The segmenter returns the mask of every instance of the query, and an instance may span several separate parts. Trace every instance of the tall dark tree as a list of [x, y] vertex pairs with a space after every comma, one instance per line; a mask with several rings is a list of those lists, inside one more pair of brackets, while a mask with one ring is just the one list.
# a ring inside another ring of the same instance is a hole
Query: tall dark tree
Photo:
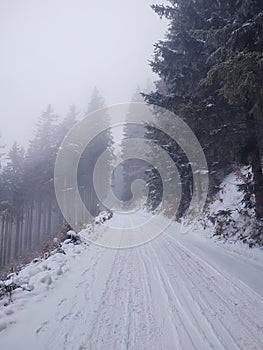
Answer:
[[[145, 96], [147, 102], [159, 106], [163, 107], [176, 113], [187, 122], [198, 138], [204, 150], [208, 162], [210, 173], [210, 190], [214, 191], [231, 168], [233, 162], [240, 162], [242, 150], [245, 146], [249, 131], [245, 104], [232, 103], [232, 99], [227, 97], [227, 86], [223, 79], [229, 80], [229, 94], [247, 95], [249, 88], [243, 85], [249, 81], [249, 68], [245, 68], [246, 64], [242, 65], [245, 70], [240, 87], [242, 94], [238, 93], [238, 76], [240, 77], [241, 66], [235, 65], [236, 69], [231, 68], [234, 61], [227, 66], [228, 50], [234, 50], [234, 41], [229, 38], [234, 38], [237, 34], [236, 30], [244, 25], [260, 8], [260, 1], [237, 1], [226, 0], [218, 1], [210, 0], [190, 1], [177, 0], [170, 2], [171, 6], [153, 6], [154, 10], [162, 17], [163, 15], [171, 21], [165, 40], [158, 42], [155, 48], [155, 55], [152, 65], [154, 72], [160, 75], [160, 81], [156, 85], [156, 90]], [[255, 98], [251, 96], [255, 93], [257, 102], [253, 103], [253, 109], [258, 107], [260, 99], [256, 89], [260, 87], [254, 80], [250, 87], [255, 87], [248, 99], [251, 103]], [[254, 40], [256, 47], [260, 48], [259, 21], [255, 20], [253, 32], [255, 36]], [[178, 147], [170, 143], [169, 152], [174, 159], [178, 158]], [[253, 155], [258, 160], [258, 152], [254, 148]], [[159, 143], [167, 144], [166, 140], [161, 140], [159, 135]], [[234, 79], [233, 70], [240, 73]], [[254, 69], [258, 71], [258, 63]], [[257, 203], [261, 203], [257, 195]], [[219, 71], [216, 67], [221, 64]], [[256, 170], [254, 175], [257, 180]]]
[[[118, 169], [116, 169], [116, 176], [121, 180], [116, 191], [121, 200], [127, 201], [132, 198], [131, 187], [132, 182], [136, 179], [145, 177], [146, 164], [142, 161], [138, 159], [141, 152], [140, 146], [133, 146], [133, 149], [131, 149], [131, 143], [126, 143], [135, 138], [143, 139], [145, 131], [143, 126], [136, 124], [131, 122], [131, 118], [136, 111], [136, 107], [135, 110], [132, 104], [131, 104], [129, 108], [128, 112], [126, 116], [126, 123], [123, 128], [123, 141], [121, 145], [121, 156], [124, 161], [120, 165]], [[144, 102], [139, 85], [131, 98], [131, 103], [140, 103]], [[129, 159], [131, 152], [138, 156], [137, 158]]]
[[[207, 38], [207, 42], [212, 48], [209, 59], [212, 64], [205, 80], [206, 86], [216, 86], [218, 89], [217, 94], [223, 96], [230, 104], [242, 109], [245, 116], [246, 136], [246, 142], [243, 153], [244, 158], [251, 164], [254, 180], [254, 192], [256, 200], [256, 214], [259, 219], [263, 219], [263, 176], [261, 159], [262, 155], [262, 138], [263, 92], [262, 88], [263, 72], [263, 2], [259, 0], [241, 0], [235, 2], [233, 7], [228, 9], [228, 16], [222, 19], [219, 25], [211, 30]], [[221, 12], [225, 8], [224, 4], [227, 1], [223, 1], [219, 4]]]

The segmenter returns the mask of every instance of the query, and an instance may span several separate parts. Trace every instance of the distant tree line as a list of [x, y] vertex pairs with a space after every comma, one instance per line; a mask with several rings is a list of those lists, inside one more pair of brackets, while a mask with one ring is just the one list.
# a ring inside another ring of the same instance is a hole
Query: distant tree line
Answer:
[[[30, 142], [27, 150], [15, 143], [5, 156], [0, 173], [0, 267], [6, 266], [12, 262], [16, 262], [27, 257], [34, 252], [39, 251], [43, 245], [59, 233], [65, 223], [64, 219], [57, 204], [54, 187], [54, 169], [57, 153], [64, 137], [77, 121], [78, 114], [75, 105], [71, 106], [64, 120], [59, 121], [50, 104], [39, 118], [36, 128], [35, 136]], [[111, 136], [109, 132], [104, 139], [103, 146], [98, 140], [92, 144], [92, 152], [84, 151], [79, 170], [79, 190], [87, 206], [95, 216], [99, 211], [98, 200], [95, 196], [92, 184], [92, 176], [88, 175], [95, 159], [111, 141]], [[89, 113], [104, 106], [103, 100], [96, 89], [95, 89], [90, 101], [88, 109], [85, 114]], [[0, 154], [3, 150], [1, 146]]]

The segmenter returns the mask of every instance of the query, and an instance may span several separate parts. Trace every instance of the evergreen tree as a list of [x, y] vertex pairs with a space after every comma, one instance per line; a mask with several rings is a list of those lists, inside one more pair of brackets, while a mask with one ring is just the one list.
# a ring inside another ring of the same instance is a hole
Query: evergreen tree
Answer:
[[[123, 128], [123, 141], [121, 145], [121, 156], [124, 161], [120, 166], [117, 172], [122, 174], [117, 174], [118, 178], [122, 177], [121, 183], [123, 188], [119, 188], [115, 191], [121, 199], [125, 201], [130, 200], [132, 196], [131, 189], [131, 185], [134, 180], [140, 178], [144, 178], [146, 167], [145, 162], [135, 158], [126, 160], [129, 156], [131, 151], [138, 155], [138, 159], [141, 152], [140, 146], [135, 146], [135, 149], [131, 150], [131, 146], [126, 143], [130, 139], [138, 138], [143, 140], [145, 131], [143, 126], [138, 125], [131, 122], [130, 116], [135, 116], [132, 114], [136, 113], [136, 109], [131, 105], [128, 112], [126, 116], [126, 123]], [[131, 98], [131, 103], [140, 103], [144, 102], [139, 85]]]
[[52, 107], [49, 105], [39, 118], [37, 125], [35, 136], [30, 142], [26, 155], [25, 166], [25, 173], [23, 186], [26, 190], [25, 195], [25, 201], [24, 216], [25, 220], [24, 237], [24, 243], [25, 249], [29, 252], [40, 247], [40, 244], [49, 239], [53, 232], [58, 229], [58, 215], [56, 205], [56, 201], [54, 189], [54, 166], [58, 147], [57, 142], [57, 128], [56, 121], [57, 117], [54, 113]]
[[88, 104], [88, 109], [87, 107], [86, 115], [88, 115], [98, 110], [105, 108], [105, 103], [104, 98], [100, 95], [99, 90], [95, 87], [92, 93], [90, 100]]
[[[212, 64], [205, 80], [207, 86], [217, 87], [217, 94], [223, 96], [230, 104], [242, 109], [245, 116], [246, 138], [246, 143], [243, 152], [243, 159], [251, 164], [254, 180], [254, 192], [256, 200], [256, 214], [259, 219], [263, 219], [263, 176], [261, 160], [262, 152], [262, 139], [261, 134], [262, 130], [263, 96], [262, 86], [263, 76], [263, 3], [259, 0], [240, 0], [235, 2], [232, 11], [228, 11], [229, 15], [223, 19], [218, 27], [211, 30], [207, 38], [207, 42], [212, 48], [209, 59]], [[220, 2], [220, 10], [224, 10], [226, 1]]]
[[[170, 24], [166, 39], [157, 43], [155, 49], [155, 55], [152, 65], [153, 71], [160, 75], [160, 81], [156, 85], [156, 90], [144, 96], [148, 103], [163, 107], [178, 114], [192, 129], [198, 138], [206, 155], [210, 172], [210, 190], [215, 191], [225, 175], [230, 171], [233, 163], [240, 160], [241, 149], [245, 144], [245, 136], [247, 131], [245, 125], [245, 115], [242, 107], [234, 105], [219, 92], [220, 83], [205, 84], [207, 77], [211, 77], [217, 56], [224, 55], [224, 49], [220, 47], [220, 42], [226, 42], [226, 38], [231, 32], [229, 26], [236, 11], [241, 7], [234, 1], [224, 1], [204, 0], [196, 1], [170, 0], [170, 6], [157, 5], [152, 7], [160, 16], [164, 16], [170, 20]], [[169, 142], [165, 136], [157, 135], [153, 131], [151, 137], [162, 145], [167, 145], [172, 158], [177, 160], [177, 164], [181, 164], [181, 168], [190, 170], [182, 153], [175, 144]], [[191, 193], [190, 177], [183, 171], [181, 175], [183, 181], [188, 188], [182, 191], [190, 201]], [[222, 69], [221, 74], [227, 77], [227, 72]]]
[[63, 218], [57, 205], [53, 181], [55, 161], [58, 149], [65, 135], [75, 123], [76, 114], [76, 108], [71, 106], [69, 112], [60, 124], [56, 124], [56, 117], [51, 107], [49, 105], [38, 120], [36, 132], [34, 139], [30, 142], [29, 147], [26, 153], [16, 142], [8, 153], [2, 170], [0, 173], [0, 266], [8, 265], [12, 261], [18, 261], [21, 256], [25, 259], [29, 259], [32, 252], [40, 249], [43, 244], [50, 240], [51, 236], [56, 234], [63, 223]]
[[[106, 149], [112, 145], [112, 136], [110, 128], [110, 122], [108, 113], [105, 107], [105, 103], [103, 98], [95, 87], [90, 100], [86, 114], [86, 116], [94, 117], [90, 125], [90, 131], [94, 130], [94, 135], [95, 137], [86, 148], [81, 157], [78, 172], [79, 189], [83, 200], [87, 208], [92, 215], [98, 215], [99, 211], [104, 208], [99, 199], [94, 188], [93, 177], [94, 170], [97, 160]], [[103, 195], [102, 200], [106, 198], [109, 190], [109, 185], [105, 178], [110, 179], [112, 171], [112, 159], [111, 156], [104, 162], [104, 167], [101, 171], [101, 178], [97, 179]], [[101, 120], [96, 120], [96, 115], [92, 116], [92, 113], [103, 109]], [[95, 135], [98, 126], [105, 130], [98, 135]]]
[[1, 231], [2, 235], [1, 240], [1, 264], [7, 263], [12, 258], [18, 258], [19, 252], [19, 244], [21, 224], [23, 217], [24, 193], [22, 186], [23, 182], [24, 168], [24, 150], [15, 143], [7, 154], [7, 162], [3, 169], [1, 176], [1, 203], [0, 207], [2, 216], [1, 219]]
[[56, 135], [56, 141], [58, 146], [60, 146], [61, 143], [68, 132], [76, 123], [78, 114], [77, 109], [75, 104], [72, 104], [69, 108], [67, 115], [65, 117], [61, 123], [57, 126]]

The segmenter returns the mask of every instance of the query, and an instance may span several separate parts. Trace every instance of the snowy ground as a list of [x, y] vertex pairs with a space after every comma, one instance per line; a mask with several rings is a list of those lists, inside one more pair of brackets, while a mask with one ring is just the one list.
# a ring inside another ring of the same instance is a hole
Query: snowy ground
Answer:
[[[65, 245], [67, 255], [57, 254], [47, 260], [32, 264], [25, 268], [16, 279], [33, 290], [31, 292], [19, 291], [14, 292], [14, 302], [7, 306], [0, 305], [0, 349], [11, 350], [51, 349], [58, 350], [66, 349], [113, 350], [125, 349], [136, 350], [167, 350], [244, 349], [263, 350], [263, 264], [260, 251], [256, 250], [252, 257], [244, 254], [243, 248], [233, 250], [231, 245], [219, 245], [204, 237], [198, 231], [181, 236], [178, 224], [174, 223], [164, 234], [151, 242], [137, 248], [118, 250], [108, 249], [91, 244], [87, 246]], [[137, 218], [146, 216], [142, 211]]]

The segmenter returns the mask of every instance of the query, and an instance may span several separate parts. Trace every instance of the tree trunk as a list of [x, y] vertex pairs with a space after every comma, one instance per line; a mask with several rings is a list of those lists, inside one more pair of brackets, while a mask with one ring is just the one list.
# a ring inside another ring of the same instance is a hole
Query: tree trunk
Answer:
[[15, 229], [15, 239], [14, 246], [15, 244], [14, 251], [14, 258], [17, 259], [18, 259], [19, 255], [19, 243], [20, 235], [19, 237], [20, 233], [20, 213], [16, 215], [16, 217], [15, 224], [16, 222]]
[[29, 242], [28, 241], [29, 245], [29, 250], [31, 253], [32, 247], [32, 242], [33, 226], [32, 228], [33, 222], [33, 218], [34, 208], [34, 204], [32, 204], [30, 209], [29, 222], [29, 238], [28, 236]]
[[5, 241], [4, 237], [5, 231], [5, 217], [6, 216], [2, 215], [1, 222], [1, 245], [0, 249], [1, 247], [0, 254], [1, 254], [0, 257], [0, 267], [4, 266], [4, 257]]
[[52, 232], [52, 203], [51, 196], [49, 196], [47, 200], [47, 235], [49, 236], [53, 236], [51, 235], [55, 232]]
[[255, 119], [252, 113], [250, 113], [247, 119], [247, 125], [249, 138], [247, 143], [248, 157], [249, 162], [252, 168], [253, 175], [254, 181], [254, 192], [256, 204], [255, 210], [257, 219], [263, 219], [263, 176], [261, 160], [259, 148], [259, 144], [257, 134], [257, 127]]
[[37, 219], [36, 240], [38, 245], [41, 239], [41, 225], [42, 209], [42, 202], [40, 198], [37, 205]]
[[251, 153], [250, 160], [253, 174], [254, 178], [254, 190], [256, 205], [255, 212], [256, 210], [256, 215], [257, 219], [263, 219], [263, 176], [261, 164], [261, 159], [260, 159], [258, 147], [257, 146], [257, 150], [252, 154]]

